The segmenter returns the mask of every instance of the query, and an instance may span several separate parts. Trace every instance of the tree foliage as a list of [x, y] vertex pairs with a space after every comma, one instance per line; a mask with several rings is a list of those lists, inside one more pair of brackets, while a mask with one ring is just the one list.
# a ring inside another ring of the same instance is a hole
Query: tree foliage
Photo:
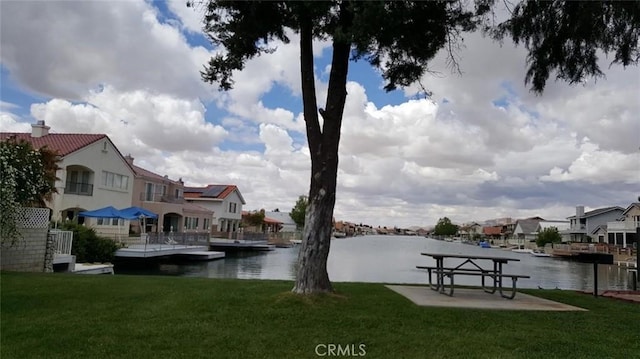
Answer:
[[536, 240], [536, 245], [539, 247], [544, 247], [548, 243], [560, 243], [562, 239], [561, 235], [556, 227], [550, 227], [544, 229], [538, 233]]
[[299, 197], [291, 211], [290, 216], [295, 223], [298, 229], [304, 228], [305, 222], [306, 209], [308, 204], [308, 196], [299, 196]]
[[439, 219], [434, 229], [434, 234], [438, 236], [452, 236], [457, 234], [458, 230], [458, 226], [452, 223], [448, 217], [444, 217]]
[[531, 83], [533, 92], [541, 93], [550, 75], [555, 71], [556, 78], [574, 84], [581, 83], [591, 76], [600, 77], [604, 75], [598, 63], [600, 53], [613, 54], [612, 64], [621, 64], [626, 67], [633, 64], [637, 64], [640, 58], [638, 47], [640, 35], [640, 2], [636, 1], [524, 1], [517, 4], [513, 9], [511, 18], [490, 30], [496, 38], [501, 39], [508, 35], [517, 44], [524, 44], [528, 52], [527, 61], [529, 66], [524, 82]]
[[21, 236], [16, 226], [17, 215], [20, 207], [46, 207], [46, 201], [51, 200], [51, 196], [57, 192], [55, 185], [59, 159], [57, 153], [45, 147], [35, 150], [29, 141], [10, 139], [0, 142], [0, 177], [2, 181], [0, 188], [0, 207], [2, 215], [0, 217], [0, 233], [3, 243], [15, 243]]
[[253, 211], [243, 216], [243, 221], [250, 226], [254, 226], [260, 228], [261, 228], [264, 223], [265, 215], [265, 211], [266, 210], [262, 209], [258, 211]]
[[[301, 84], [303, 111], [311, 160], [310, 186], [296, 281], [293, 291], [297, 293], [312, 293], [333, 291], [326, 268], [330, 244], [333, 213], [336, 197], [338, 158], [341, 125], [347, 93], [346, 84], [350, 60], [365, 60], [380, 71], [388, 91], [418, 82], [426, 94], [431, 95], [420, 81], [429, 68], [429, 63], [441, 49], [448, 52], [449, 65], [459, 71], [454, 52], [461, 43], [462, 34], [481, 28], [496, 39], [511, 37], [517, 44], [524, 43], [528, 51], [529, 68], [524, 81], [531, 82], [533, 91], [542, 92], [551, 72], [556, 71], [559, 79], [575, 83], [590, 75], [602, 75], [596, 61], [598, 50], [615, 54], [614, 61], [626, 65], [638, 62], [638, 2], [621, 3], [609, 2], [593, 5], [568, 1], [522, 1], [513, 10], [510, 19], [502, 23], [490, 23], [496, 4], [509, 4], [492, 0], [452, 1], [264, 1], [257, 2], [205, 0], [197, 3], [205, 7], [204, 32], [219, 50], [210, 60], [201, 73], [203, 80], [216, 85], [222, 90], [232, 89], [234, 73], [243, 70], [248, 59], [276, 51], [272, 44], [276, 40], [289, 44], [291, 33], [299, 36]], [[332, 43], [332, 57], [325, 106], [320, 108], [316, 95], [313, 49], [313, 41], [319, 39]], [[194, 0], [189, 0], [188, 5], [194, 6]]]

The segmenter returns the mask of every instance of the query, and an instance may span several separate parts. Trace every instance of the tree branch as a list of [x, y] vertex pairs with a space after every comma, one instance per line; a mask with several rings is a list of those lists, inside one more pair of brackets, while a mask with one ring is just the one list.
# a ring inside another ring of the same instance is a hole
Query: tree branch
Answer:
[[319, 147], [321, 143], [321, 132], [318, 117], [317, 102], [315, 89], [314, 66], [312, 42], [313, 38], [312, 27], [312, 23], [310, 19], [303, 15], [300, 19], [300, 42], [301, 80], [303, 103], [303, 110], [306, 126], [308, 143], [312, 158]]

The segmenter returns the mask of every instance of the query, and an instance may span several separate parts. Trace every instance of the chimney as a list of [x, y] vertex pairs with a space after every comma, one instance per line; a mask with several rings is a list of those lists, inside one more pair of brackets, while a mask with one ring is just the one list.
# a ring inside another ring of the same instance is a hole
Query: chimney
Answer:
[[50, 127], [45, 125], [45, 121], [43, 120], [39, 120], [35, 123], [37, 124], [32, 124], [32, 132], [31, 137], [36, 138], [47, 136], [49, 132]]
[[584, 217], [584, 206], [577, 206], [576, 209], [576, 217], [579, 218]]
[[131, 155], [132, 154], [128, 154], [124, 157], [125, 159], [129, 165], [133, 165], [134, 159]]

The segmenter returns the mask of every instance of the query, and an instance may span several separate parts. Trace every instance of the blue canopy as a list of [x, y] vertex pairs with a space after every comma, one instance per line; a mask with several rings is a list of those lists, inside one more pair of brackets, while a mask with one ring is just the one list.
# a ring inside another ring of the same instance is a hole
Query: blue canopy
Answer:
[[111, 206], [106, 207], [90, 211], [85, 211], [78, 213], [79, 216], [97, 218], [118, 218], [130, 220], [139, 218], [137, 216], [133, 216], [129, 214], [122, 212]]
[[119, 211], [122, 213], [129, 216], [133, 216], [134, 218], [138, 218], [142, 217], [147, 218], [156, 218], [159, 216], [158, 215], [144, 208], [134, 206], [126, 208], [125, 208]]

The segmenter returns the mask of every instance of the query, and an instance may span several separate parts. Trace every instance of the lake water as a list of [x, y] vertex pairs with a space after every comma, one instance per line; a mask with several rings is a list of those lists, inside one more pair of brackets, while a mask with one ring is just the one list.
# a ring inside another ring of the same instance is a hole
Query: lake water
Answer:
[[[426, 273], [415, 268], [416, 265], [436, 265], [432, 258], [420, 255], [421, 252], [432, 252], [495, 255], [518, 258], [520, 262], [511, 262], [504, 266], [504, 271], [511, 274], [521, 274], [530, 275], [531, 279], [520, 279], [517, 287], [530, 288], [588, 290], [593, 289], [593, 265], [556, 258], [546, 257], [535, 257], [527, 253], [517, 253], [500, 249], [485, 249], [475, 246], [459, 243], [447, 242], [416, 236], [365, 236], [332, 240], [328, 263], [329, 278], [334, 282], [378, 282], [424, 284], [428, 283]], [[267, 252], [254, 252], [235, 255], [231, 254], [224, 259], [205, 262], [159, 263], [149, 268], [139, 269], [122, 269], [116, 266], [115, 270], [116, 274], [143, 274], [219, 278], [262, 279], [272, 279], [293, 280], [300, 245], [290, 248], [280, 248]], [[598, 272], [598, 290], [611, 289], [627, 289], [627, 268], [612, 265], [600, 265]], [[456, 284], [478, 285], [477, 277], [462, 276], [456, 279]]]

